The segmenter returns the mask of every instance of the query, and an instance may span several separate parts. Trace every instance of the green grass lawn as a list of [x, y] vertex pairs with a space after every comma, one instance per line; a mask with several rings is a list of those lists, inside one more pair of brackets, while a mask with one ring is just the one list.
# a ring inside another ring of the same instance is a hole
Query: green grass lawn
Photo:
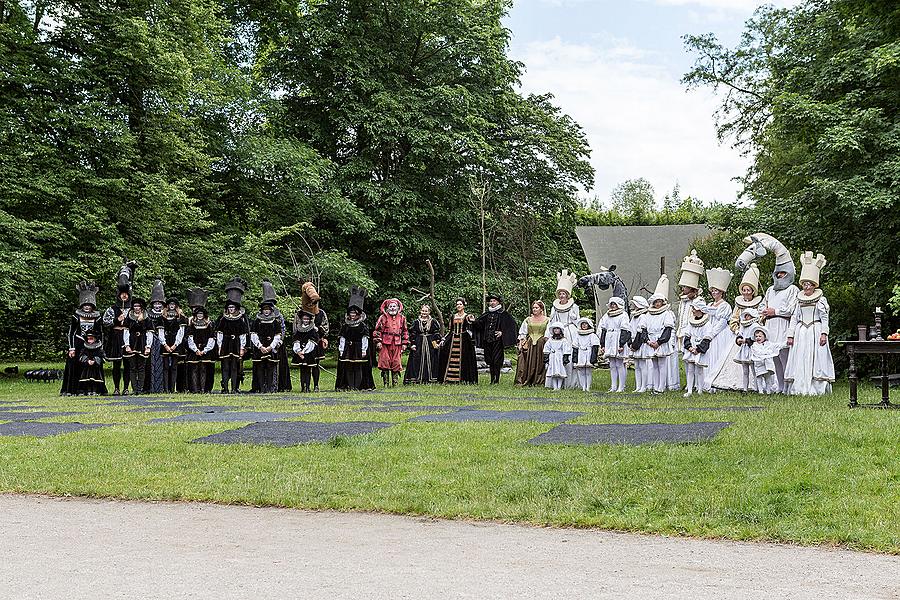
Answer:
[[[224, 446], [188, 443], [196, 438], [245, 425], [241, 423], [148, 424], [149, 419], [178, 413], [131, 412], [125, 407], [103, 405], [109, 398], [60, 398], [57, 386], [0, 378], [0, 400], [22, 399], [50, 410], [84, 411], [88, 414], [48, 420], [111, 423], [117, 426], [45, 438], [0, 436], [0, 491], [140, 499], [194, 500], [316, 509], [359, 510], [661, 533], [665, 534], [839, 545], [900, 554], [900, 411], [848, 410], [846, 384], [838, 385], [833, 396], [811, 399], [732, 394], [703, 395], [684, 400], [679, 394], [590, 396], [584, 393], [514, 388], [510, 374], [496, 387], [400, 387], [377, 394], [338, 394], [342, 397], [370, 398], [419, 392], [415, 404], [477, 405], [483, 408], [580, 410], [586, 413], [574, 423], [610, 423], [732, 421], [711, 443], [632, 446], [531, 446], [527, 440], [555, 426], [541, 423], [408, 423], [419, 412], [360, 412], [356, 406], [297, 406], [311, 395], [292, 394], [289, 399], [249, 395], [203, 398], [211, 404], [227, 404], [253, 410], [310, 411], [298, 420], [323, 421], [369, 420], [399, 423], [376, 434], [287, 448], [243, 445]], [[688, 410], [692, 406], [746, 406], [764, 406], [766, 410], [750, 412]], [[652, 408], [685, 410], [634, 410], [594, 404], [597, 400], [624, 400]], [[860, 401], [878, 402], [881, 392], [870, 386], [862, 387]], [[595, 371], [595, 391], [608, 388], [608, 371]], [[560, 401], [556, 406], [535, 406], [524, 399], [539, 396]], [[322, 386], [334, 385], [332, 376], [323, 373]]]

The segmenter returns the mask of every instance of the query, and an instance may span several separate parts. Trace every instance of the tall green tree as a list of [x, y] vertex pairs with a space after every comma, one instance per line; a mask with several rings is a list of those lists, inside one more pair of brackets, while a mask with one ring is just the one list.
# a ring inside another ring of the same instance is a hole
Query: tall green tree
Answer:
[[[689, 87], [708, 86], [720, 92], [722, 100], [717, 116], [720, 135], [753, 156], [753, 164], [745, 178], [745, 194], [754, 202], [755, 210], [742, 213], [745, 227], [763, 228], [797, 250], [823, 251], [830, 261], [824, 276], [826, 284], [847, 302], [846, 310], [866, 313], [872, 304], [884, 304], [900, 272], [900, 4], [873, 0], [809, 0], [792, 9], [760, 8], [747, 23], [740, 43], [734, 49], [723, 46], [712, 34], [685, 37], [686, 45], [697, 57], [693, 68], [683, 79]], [[732, 219], [730, 226], [741, 227], [741, 223]]]

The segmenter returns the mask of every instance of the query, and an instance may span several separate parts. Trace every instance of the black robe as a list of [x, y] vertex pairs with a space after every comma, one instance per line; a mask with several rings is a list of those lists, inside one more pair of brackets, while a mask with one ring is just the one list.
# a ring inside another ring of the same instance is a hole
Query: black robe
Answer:
[[219, 360], [230, 358], [242, 359], [241, 355], [240, 336], [245, 335], [246, 344], [250, 346], [249, 333], [249, 323], [245, 313], [241, 310], [236, 317], [230, 317], [223, 314], [219, 319], [217, 323], [216, 330], [217, 334], [222, 332], [222, 343], [218, 350], [218, 356]]
[[277, 387], [277, 391], [291, 391], [292, 387], [289, 358], [290, 353], [289, 340], [290, 336], [287, 336], [287, 332], [286, 321], [282, 313], [276, 308], [274, 312], [280, 325], [282, 342], [277, 351], [279, 366]]
[[105, 343], [104, 347], [107, 361], [113, 361], [122, 360], [124, 349], [124, 321], [121, 325], [117, 319], [123, 313], [127, 314], [130, 310], [130, 299], [129, 301], [109, 307], [104, 315], [104, 322], [108, 327], [108, 331], [104, 339]]
[[[65, 365], [61, 390], [62, 395], [74, 395], [79, 393], [80, 373], [80, 356], [84, 343], [85, 335], [89, 332], [93, 332], [98, 339], [102, 340], [102, 319], [99, 313], [83, 313], [79, 308], [71, 318], [67, 338], [67, 345], [65, 356]], [[68, 351], [74, 347], [75, 352], [74, 357], [68, 357]]]
[[[79, 394], [90, 394], [107, 395], [107, 391], [103, 369], [103, 365], [105, 361], [105, 355], [102, 343], [99, 341], [92, 345], [84, 344], [79, 356], [80, 367]], [[93, 360], [95, 364], [92, 365], [88, 364], [88, 360]]]
[[[476, 333], [477, 346], [484, 348], [497, 342], [501, 342], [503, 348], [510, 347], [516, 344], [518, 339], [518, 327], [514, 319], [504, 308], [494, 311], [487, 311], [476, 319], [473, 328]], [[501, 331], [501, 337], [496, 339], [495, 332]]]
[[293, 342], [299, 342], [301, 349], [311, 341], [316, 345], [314, 350], [306, 354], [302, 360], [297, 354], [293, 352], [293, 343], [291, 344], [292, 364], [311, 367], [317, 365], [320, 359], [319, 354], [321, 349], [318, 329], [313, 325], [308, 331], [299, 330], [295, 331], [293, 338]]
[[[475, 352], [473, 325], [464, 320], [459, 322], [451, 316], [449, 331], [443, 338], [439, 354], [438, 373], [438, 381], [442, 383], [459, 383], [478, 384], [478, 373]], [[459, 346], [461, 353], [459, 367], [459, 381], [448, 380], [448, 371], [455, 365], [451, 365], [451, 354], [455, 346]]]
[[435, 346], [439, 344], [441, 339], [440, 332], [440, 327], [436, 319], [432, 318], [427, 326], [418, 318], [411, 322], [409, 329], [410, 349], [404, 381], [405, 384], [418, 383], [436, 383], [438, 379], [439, 352]]
[[[352, 389], [367, 390], [375, 389], [374, 379], [372, 375], [374, 347], [371, 341], [369, 329], [363, 316], [356, 324], [351, 325], [345, 321], [342, 325], [339, 334], [345, 341], [343, 353], [339, 351], [335, 390], [348, 390]], [[361, 382], [358, 388], [353, 388], [349, 382], [348, 374], [355, 370], [361, 370]], [[365, 357], [362, 356], [362, 339], [368, 339], [368, 349]]]

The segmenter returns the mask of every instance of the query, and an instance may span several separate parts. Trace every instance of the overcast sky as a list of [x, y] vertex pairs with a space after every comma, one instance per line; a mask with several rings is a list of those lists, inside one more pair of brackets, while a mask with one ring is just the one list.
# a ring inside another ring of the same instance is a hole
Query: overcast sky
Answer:
[[[706, 201], [735, 202], [739, 184], [732, 179], [743, 174], [750, 160], [716, 139], [713, 116], [718, 102], [708, 90], [687, 91], [679, 82], [694, 60], [683, 48], [682, 35], [712, 32], [729, 45], [737, 43], [744, 22], [762, 2], [747, 0], [516, 0], [505, 25], [512, 31], [510, 55], [527, 66], [522, 81], [524, 92], [553, 93], [557, 104], [585, 129], [592, 151], [591, 160], [596, 172], [595, 187], [587, 196], [597, 195], [606, 203], [613, 188], [626, 179], [644, 177], [652, 183], [659, 199], [678, 182], [682, 193]], [[775, 0], [778, 5], [797, 3], [791, 0]]]

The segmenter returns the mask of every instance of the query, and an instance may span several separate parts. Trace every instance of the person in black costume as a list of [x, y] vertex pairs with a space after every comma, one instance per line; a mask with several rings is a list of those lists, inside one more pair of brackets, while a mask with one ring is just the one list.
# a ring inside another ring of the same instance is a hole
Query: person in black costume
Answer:
[[186, 355], [188, 388], [191, 393], [208, 393], [212, 390], [214, 379], [215, 348], [216, 340], [214, 323], [209, 319], [206, 305], [208, 293], [204, 289], [196, 288], [188, 291], [188, 304], [193, 308], [193, 316], [189, 319], [186, 331], [186, 342], [187, 348]]
[[185, 351], [185, 334], [188, 321], [181, 309], [177, 298], [171, 297], [167, 301], [157, 325], [157, 334], [160, 344], [160, 351], [163, 364], [163, 390], [168, 393], [175, 393], [178, 389], [178, 371], [180, 362], [184, 359]]
[[85, 341], [85, 336], [89, 333], [93, 333], [99, 341], [102, 337], [102, 319], [96, 308], [96, 295], [99, 288], [91, 282], [82, 281], [76, 287], [79, 296], [78, 307], [71, 318], [67, 338], [67, 348], [65, 366], [60, 395], [75, 395], [79, 393], [80, 374], [81, 366], [80, 357]]
[[255, 391], [262, 393], [269, 393], [274, 392], [278, 389], [279, 369], [279, 349], [282, 345], [282, 325], [274, 312], [274, 301], [265, 298], [260, 304], [260, 310], [250, 327], [250, 340], [252, 347], [253, 379], [255, 383]]
[[375, 389], [374, 381], [372, 375], [372, 358], [370, 334], [366, 321], [366, 316], [363, 311], [366, 290], [355, 286], [350, 289], [350, 298], [344, 322], [341, 326], [339, 334], [337, 376], [335, 390], [368, 390]]
[[439, 323], [431, 315], [431, 309], [429, 305], [423, 304], [420, 309], [419, 317], [411, 322], [409, 329], [410, 353], [407, 362], [407, 367], [403, 384], [424, 383], [436, 383], [438, 379], [438, 350], [441, 338], [441, 329]]
[[151, 289], [151, 295], [146, 312], [150, 328], [154, 335], [146, 371], [144, 390], [151, 393], [161, 393], [165, 391], [164, 368], [161, 340], [158, 331], [162, 323], [163, 311], [166, 307], [164, 285], [162, 279], [156, 279]]
[[112, 364], [112, 375], [114, 386], [114, 395], [120, 395], [120, 381], [124, 384], [121, 388], [126, 394], [130, 384], [130, 361], [124, 359], [124, 334], [125, 328], [124, 321], [131, 307], [132, 287], [136, 271], [137, 264], [132, 260], [121, 267], [117, 277], [117, 295], [115, 304], [107, 308], [103, 316], [103, 322], [107, 329], [105, 340], [105, 348], [106, 360]]
[[102, 341], [92, 329], [85, 334], [85, 340], [79, 358], [80, 365], [79, 388], [79, 395], [108, 395], [102, 366], [105, 361], [105, 356]]
[[317, 330], [318, 344], [314, 358], [315, 362], [311, 367], [313, 391], [319, 392], [320, 364], [329, 345], [328, 336], [330, 329], [330, 325], [326, 311], [321, 306], [320, 297], [313, 282], [305, 282], [302, 286], [301, 305], [294, 315], [293, 330], [295, 336], [301, 323], [303, 312], [312, 315]]
[[438, 378], [441, 383], [455, 383], [478, 384], [478, 371], [476, 363], [473, 324], [476, 317], [466, 312], [466, 300], [458, 297], [455, 304], [455, 312], [451, 317], [447, 333], [440, 343]]
[[224, 311], [217, 324], [218, 357], [221, 362], [222, 372], [222, 393], [229, 393], [229, 383], [231, 392], [238, 393], [243, 372], [243, 361], [246, 353], [249, 334], [249, 323], [244, 310], [241, 306], [243, 295], [247, 288], [247, 282], [235, 276], [225, 287], [227, 298]]
[[313, 370], [318, 368], [318, 361], [319, 337], [317, 328], [312, 314], [304, 312], [300, 316], [300, 323], [294, 330], [293, 353], [293, 363], [299, 365], [300, 372], [301, 392], [310, 392], [310, 381]]
[[129, 361], [130, 365], [131, 384], [133, 393], [140, 394], [145, 391], [144, 387], [146, 376], [146, 368], [154, 336], [150, 322], [145, 312], [146, 302], [141, 298], [133, 298], [131, 307], [123, 323], [126, 328], [123, 335], [124, 349], [123, 358]]
[[515, 345], [517, 341], [518, 331], [515, 321], [504, 309], [501, 296], [494, 294], [487, 295], [488, 310], [475, 320], [474, 329], [479, 335], [479, 346], [483, 348], [485, 361], [488, 365], [490, 372], [490, 384], [499, 384], [501, 371], [504, 360], [504, 349]]

